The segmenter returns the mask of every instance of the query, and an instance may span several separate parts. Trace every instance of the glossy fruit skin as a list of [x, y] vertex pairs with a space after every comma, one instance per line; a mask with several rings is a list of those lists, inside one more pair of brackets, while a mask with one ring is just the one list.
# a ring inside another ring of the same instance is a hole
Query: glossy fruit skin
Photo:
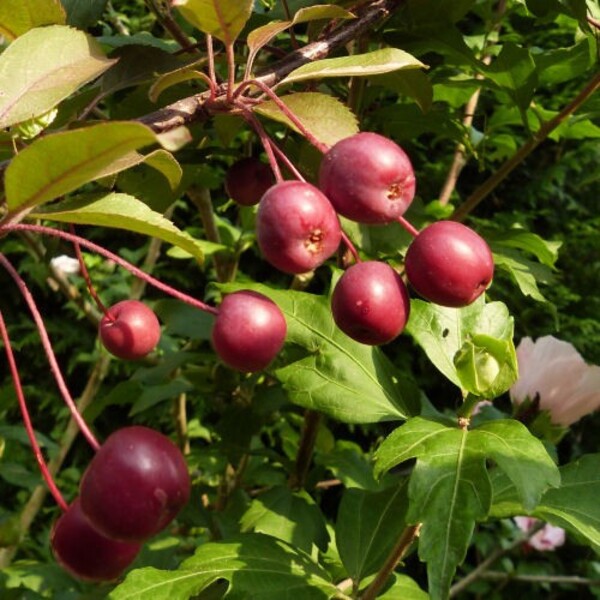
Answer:
[[408, 249], [405, 260], [406, 273], [411, 286], [423, 297], [439, 305], [450, 307], [462, 307], [471, 304], [485, 291], [492, 281], [494, 270], [494, 264], [492, 254], [488, 245], [476, 232], [461, 223], [449, 221], [439, 221], [428, 226], [413, 240]]
[[241, 205], [250, 206], [257, 204], [265, 193], [275, 182], [271, 168], [257, 158], [251, 157], [239, 159], [227, 170], [225, 181], [225, 188], [228, 195], [236, 202]]
[[77, 579], [88, 581], [110, 581], [119, 577], [122, 573], [135, 559], [141, 548], [140, 544], [121, 542], [106, 537], [96, 530], [82, 512], [79, 498], [76, 498], [65, 513], [60, 516], [53, 526], [50, 537], [52, 550], [57, 561], [64, 569]]
[[385, 263], [377, 261], [368, 261], [355, 264], [346, 270], [335, 286], [331, 302], [332, 313], [337, 326], [350, 337], [364, 344], [377, 345], [388, 343], [400, 334], [406, 325], [410, 310], [410, 301], [407, 289], [399, 274]]
[[314, 269], [327, 260], [338, 249], [341, 239], [341, 230], [337, 214], [326, 196], [316, 186], [300, 181], [285, 181], [276, 184], [269, 189], [260, 201], [256, 223], [257, 241], [262, 252], [267, 261], [281, 271], [294, 274], [304, 273]]
[[319, 187], [330, 200], [338, 213], [352, 220], [367, 224], [381, 224], [393, 222], [405, 213], [414, 198], [416, 186], [416, 181], [413, 168], [409, 158], [402, 148], [391, 140], [378, 134], [369, 132], [361, 132], [338, 142], [326, 153], [321, 164], [319, 176]]
[[135, 300], [125, 300], [117, 303], [107, 310], [112, 319], [104, 314], [99, 326], [99, 335], [102, 343], [109, 352], [118, 358], [125, 360], [138, 360], [149, 354], [158, 344], [161, 335], [160, 324], [154, 312], [142, 302]]
[[141, 542], [162, 530], [169, 524], [188, 501], [190, 494], [190, 480], [185, 460], [179, 449], [164, 435], [150, 428], [139, 426], [129, 426], [116, 431], [106, 439], [86, 469], [80, 484], [81, 507], [85, 515], [99, 532], [114, 539], [133, 542]]
[[216, 352], [223, 362], [230, 367], [243, 372], [253, 372], [265, 369], [280, 351], [284, 343], [287, 330], [286, 320], [277, 304], [262, 294], [248, 290], [242, 290], [225, 296], [219, 308], [212, 332], [212, 342]]

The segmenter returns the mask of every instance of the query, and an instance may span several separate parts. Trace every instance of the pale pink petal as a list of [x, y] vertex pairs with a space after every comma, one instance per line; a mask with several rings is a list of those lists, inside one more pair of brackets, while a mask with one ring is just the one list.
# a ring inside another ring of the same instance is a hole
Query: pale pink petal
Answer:
[[528, 544], [532, 547], [540, 551], [551, 551], [564, 544], [566, 536], [564, 529], [547, 524], [541, 530], [536, 533], [528, 540]]

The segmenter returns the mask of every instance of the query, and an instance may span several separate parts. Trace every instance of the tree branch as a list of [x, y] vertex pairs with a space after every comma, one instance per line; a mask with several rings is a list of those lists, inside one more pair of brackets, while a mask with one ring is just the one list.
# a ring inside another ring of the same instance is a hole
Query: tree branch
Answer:
[[[324, 58], [336, 49], [343, 46], [363, 33], [373, 29], [402, 5], [407, 0], [374, 0], [355, 10], [357, 18], [345, 23], [325, 37], [289, 54], [289, 55], [255, 78], [269, 87], [273, 87], [295, 69], [310, 62]], [[190, 123], [207, 119], [212, 113], [210, 107], [206, 106], [206, 101], [209, 97], [208, 92], [204, 92], [180, 100], [159, 110], [141, 117], [137, 120], [159, 133], [165, 132]], [[220, 85], [218, 94], [225, 96], [227, 92], [227, 85]]]

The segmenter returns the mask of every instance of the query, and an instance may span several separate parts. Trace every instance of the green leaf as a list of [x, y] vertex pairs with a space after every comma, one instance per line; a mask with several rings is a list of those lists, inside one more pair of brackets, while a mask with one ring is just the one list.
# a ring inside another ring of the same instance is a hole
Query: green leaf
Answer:
[[101, 17], [109, 0], [60, 0], [67, 11], [68, 24], [81, 29], [85, 29], [91, 25], [95, 24]]
[[339, 507], [336, 524], [336, 541], [340, 557], [350, 577], [355, 581], [359, 581], [379, 570], [406, 526], [405, 516], [408, 505], [407, 492], [407, 480], [402, 480], [398, 485], [380, 492], [373, 492], [355, 489], [346, 489]]
[[552, 271], [548, 267], [524, 258], [520, 253], [504, 250], [502, 254], [493, 253], [495, 266], [507, 272], [517, 285], [523, 294], [530, 297], [539, 302], [546, 302], [548, 301], [539, 289], [538, 282], [546, 284], [551, 283], [553, 279]]
[[381, 473], [411, 458], [419, 459], [410, 478], [408, 523], [422, 523], [419, 545], [419, 557], [428, 563], [430, 594], [433, 599], [446, 598], [457, 565], [463, 561], [470, 542], [475, 522], [486, 518], [491, 505], [491, 485], [486, 466], [486, 460], [492, 458], [515, 485], [521, 500], [531, 511], [548, 487], [559, 485], [560, 476], [557, 468], [539, 440], [530, 434], [525, 426], [515, 420], [500, 420], [489, 422], [476, 429], [470, 430], [449, 427], [417, 416], [394, 431], [381, 445], [376, 456], [376, 473]]
[[584, 74], [591, 64], [594, 59], [594, 54], [589, 38], [583, 38], [580, 42], [569, 48], [547, 49], [533, 56], [539, 73], [540, 84], [545, 86], [562, 83], [573, 80], [576, 77]]
[[514, 484], [504, 474], [499, 474], [492, 479], [494, 486], [494, 500], [490, 515], [496, 519], [529, 514], [554, 525], [562, 527], [589, 545], [600, 555], [600, 504], [598, 500], [600, 492], [600, 454], [590, 454], [560, 468], [561, 482], [559, 487], [548, 490], [534, 510], [528, 511], [519, 500]]
[[[480, 364], [482, 380], [488, 378], [490, 361], [497, 361], [497, 380], [488, 381], [488, 390], [494, 392], [505, 387], [508, 381], [516, 375], [515, 351], [513, 341], [513, 320], [504, 304], [500, 302], [485, 303], [483, 297], [470, 305], [461, 309], [443, 307], [417, 299], [411, 300], [411, 311], [406, 330], [424, 350], [431, 361], [444, 375], [459, 387], [469, 390]], [[459, 351], [474, 352], [473, 361], [454, 363]], [[467, 372], [469, 368], [476, 370], [470, 374]], [[502, 344], [495, 344], [492, 340], [497, 340]]]
[[150, 129], [138, 123], [118, 122], [97, 124], [80, 129], [52, 134], [36, 140], [14, 157], [6, 171], [5, 178], [5, 187], [8, 207], [11, 211], [22, 210], [40, 205], [78, 188], [84, 184], [111, 173], [118, 172], [118, 161], [136, 149], [154, 143], [157, 139]]
[[412, 70], [408, 69], [387, 74], [374, 76], [370, 78], [373, 84], [382, 86], [386, 88], [394, 91], [400, 95], [414, 99], [423, 113], [429, 112], [432, 106], [433, 100], [433, 87], [427, 74], [420, 70]]
[[[326, 94], [315, 92], [301, 92], [279, 97], [280, 99], [301, 122], [308, 131], [324, 144], [331, 145], [358, 132], [358, 126], [356, 117], [348, 107], [338, 99]], [[268, 118], [284, 123], [296, 131], [301, 133], [298, 129], [273, 101], [267, 101], [254, 108], [254, 111]]]
[[428, 600], [429, 596], [426, 592], [422, 590], [416, 582], [408, 576], [395, 573], [391, 579], [392, 584], [379, 598], [379, 600]]
[[494, 249], [498, 250], [503, 247], [516, 249], [524, 251], [534, 255], [540, 262], [550, 268], [554, 268], [559, 256], [559, 250], [562, 245], [562, 241], [553, 241], [545, 240], [538, 235], [527, 231], [517, 230], [508, 230], [500, 235], [496, 234], [490, 239]]
[[249, 508], [241, 518], [240, 523], [243, 532], [253, 531], [266, 534], [289, 543], [295, 547], [310, 554], [314, 544], [323, 551], [327, 548], [329, 537], [322, 513], [311, 497], [305, 491], [293, 492], [287, 487], [275, 487], [253, 500]]
[[177, 7], [186, 20], [204, 33], [209, 34], [220, 40], [227, 45], [231, 45], [241, 32], [250, 16], [252, 11], [253, 0], [174, 0], [172, 5]]
[[288, 327], [287, 342], [298, 345], [308, 351], [307, 356], [276, 371], [275, 375], [282, 382], [292, 402], [324, 413], [338, 420], [351, 423], [367, 423], [403, 419], [418, 411], [418, 391], [402, 372], [398, 371], [379, 348], [364, 345], [354, 341], [338, 329], [333, 320], [328, 298], [302, 292], [277, 290], [256, 284], [229, 284], [221, 287], [224, 292], [231, 292], [241, 288], [252, 289], [266, 295], [276, 302], [285, 315]]
[[97, 77], [111, 66], [115, 61], [106, 58], [97, 42], [84, 33], [63, 25], [52, 25], [47, 27], [32, 29], [20, 37], [8, 47], [0, 57], [0, 129], [28, 120], [46, 113], [82, 86]]
[[152, 211], [146, 204], [135, 198], [126, 194], [118, 193], [113, 193], [98, 199], [77, 198], [59, 203], [43, 211], [39, 211], [33, 214], [34, 218], [41, 218], [55, 221], [117, 228], [132, 231], [152, 237], [156, 237], [183, 249], [201, 262], [203, 258], [201, 247], [190, 235], [177, 228], [174, 224], [159, 213]]
[[345, 440], [337, 440], [333, 449], [329, 452], [323, 454], [319, 453], [315, 456], [316, 463], [330, 470], [336, 478], [340, 479], [346, 488], [357, 488], [374, 491], [379, 491], [382, 487], [380, 483], [374, 479], [373, 472], [373, 467], [370, 461], [365, 455], [361, 447], [353, 442]]
[[66, 14], [59, 0], [3, 0], [0, 4], [0, 34], [9, 40], [13, 40], [33, 28], [51, 24], [64, 25], [66, 21]]
[[485, 71], [486, 76], [507, 92], [521, 110], [526, 110], [529, 106], [538, 83], [536, 65], [528, 49], [520, 47], [513, 43], [505, 43], [499, 55]]
[[345, 77], [368, 76], [406, 69], [426, 68], [426, 65], [408, 53], [396, 48], [385, 48], [367, 53], [343, 57], [319, 60], [306, 64], [291, 72], [280, 84], [330, 77]]
[[224, 579], [229, 582], [227, 597], [236, 600], [251, 598], [255, 600], [278, 600], [295, 595], [303, 600], [325, 600], [329, 598], [346, 598], [334, 586], [325, 570], [311, 560], [309, 556], [272, 537], [261, 534], [246, 534], [226, 542], [214, 542], [201, 545], [192, 557], [188, 559], [175, 571], [162, 571], [151, 567], [132, 571], [125, 580], [107, 596], [112, 600], [185, 600], [199, 593], [217, 580]]
[[293, 24], [315, 21], [315, 20], [332, 19], [348, 19], [355, 18], [355, 15], [351, 12], [339, 6], [323, 4], [303, 8], [297, 11], [293, 19]]
[[206, 85], [205, 74], [201, 71], [190, 66], [186, 66], [174, 71], [161, 75], [152, 85], [148, 93], [148, 97], [152, 102], [156, 102], [161, 93], [168, 88], [183, 82], [196, 79], [200, 79]]

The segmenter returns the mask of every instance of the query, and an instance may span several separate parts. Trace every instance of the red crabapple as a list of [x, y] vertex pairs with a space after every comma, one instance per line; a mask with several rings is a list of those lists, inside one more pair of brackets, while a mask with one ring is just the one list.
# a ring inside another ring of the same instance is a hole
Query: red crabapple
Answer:
[[407, 277], [411, 285], [421, 296], [439, 305], [451, 307], [461, 307], [471, 304], [486, 290], [493, 278], [494, 266], [492, 254], [486, 242], [474, 231], [461, 223], [450, 221], [438, 221], [423, 229], [411, 243], [406, 254], [405, 263]]
[[363, 132], [340, 140], [324, 155], [319, 174], [319, 187], [330, 200], [338, 213], [352, 220], [362, 223], [373, 224], [394, 222], [405, 213], [414, 198], [416, 182], [412, 164], [403, 149], [391, 140], [377, 133]]
[[282, 348], [286, 336], [287, 326], [282, 312], [274, 302], [262, 294], [247, 290], [243, 290], [225, 296], [219, 308], [212, 332], [212, 341], [216, 352], [223, 362], [233, 368], [243, 372], [252, 372], [265, 369]]
[[406, 324], [410, 309], [410, 301], [406, 287], [401, 278], [388, 264], [376, 261], [359, 262], [348, 268], [336, 284], [331, 300], [332, 314], [337, 325], [350, 337], [364, 344], [377, 345], [389, 342], [401, 333]]
[[153, 350], [159, 342], [161, 333], [159, 321], [153, 311], [139, 300], [125, 300], [117, 303], [108, 309], [108, 316], [104, 314], [99, 326], [99, 334], [103, 345], [112, 355], [125, 360], [137, 360], [143, 358]]
[[267, 261], [281, 271], [295, 274], [307, 272], [319, 266], [337, 250], [341, 240], [341, 230], [337, 214], [328, 199], [319, 189], [308, 183], [294, 180], [277, 183], [268, 190], [261, 200], [258, 210], [256, 225], [257, 240], [260, 248]]
[[274, 184], [275, 180], [271, 168], [257, 158], [251, 157], [239, 159], [227, 170], [225, 181], [225, 188], [229, 196], [237, 203], [245, 206], [249, 206], [257, 204], [266, 191]]

